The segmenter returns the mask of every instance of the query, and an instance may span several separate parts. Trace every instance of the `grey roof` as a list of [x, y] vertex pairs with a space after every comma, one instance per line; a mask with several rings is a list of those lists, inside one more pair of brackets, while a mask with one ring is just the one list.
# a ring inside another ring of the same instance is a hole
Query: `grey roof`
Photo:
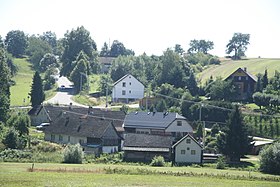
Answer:
[[128, 127], [131, 128], [150, 128], [161, 129], [165, 129], [176, 119], [186, 120], [186, 118], [182, 116], [177, 113], [159, 112], [133, 112], [126, 115], [124, 122], [124, 128]]
[[28, 115], [38, 115], [38, 114], [41, 110], [43, 107], [42, 105], [38, 105], [34, 107], [33, 107], [28, 111]]
[[48, 126], [46, 127], [44, 131], [45, 133], [56, 134], [62, 134], [67, 135], [84, 137], [101, 138], [105, 132], [109, 125], [112, 125], [111, 121], [99, 119], [96, 119], [87, 115], [82, 116], [68, 112], [64, 112], [64, 113]]
[[[82, 114], [86, 115], [87, 114], [96, 118], [97, 119], [106, 119], [112, 121], [114, 126], [119, 130], [117, 131], [123, 131], [122, 128], [123, 122], [125, 117], [125, 113], [122, 111], [114, 111], [102, 109], [92, 108], [77, 107], [73, 106], [69, 107], [61, 106], [50, 106], [46, 105], [48, 106], [39, 106], [40, 110], [44, 109], [46, 112], [50, 121], [54, 121], [59, 117], [60, 117], [63, 112], [67, 112], [68, 111], [73, 113]], [[38, 115], [39, 111], [35, 114]], [[32, 109], [29, 112], [31, 111]]]
[[102, 64], [108, 64], [109, 65], [110, 64], [111, 65], [114, 59], [115, 61], [116, 57], [99, 57], [99, 62]]
[[127, 133], [124, 138], [124, 142], [123, 146], [125, 147], [129, 147], [146, 148], [171, 148], [172, 144], [172, 137], [170, 136], [165, 136], [155, 135], [145, 134]]

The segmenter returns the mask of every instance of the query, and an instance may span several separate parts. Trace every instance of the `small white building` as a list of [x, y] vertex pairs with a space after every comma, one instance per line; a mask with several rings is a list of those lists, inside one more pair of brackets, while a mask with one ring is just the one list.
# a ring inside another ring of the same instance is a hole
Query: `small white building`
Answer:
[[134, 77], [130, 74], [127, 74], [114, 83], [112, 91], [112, 101], [115, 102], [124, 102], [128, 103], [130, 101], [134, 101], [138, 99], [142, 99], [144, 96], [144, 85]]
[[174, 162], [178, 164], [197, 163], [202, 163], [202, 159], [203, 155], [202, 146], [190, 135], [188, 134], [185, 136], [180, 140], [172, 146], [173, 153], [174, 155]]

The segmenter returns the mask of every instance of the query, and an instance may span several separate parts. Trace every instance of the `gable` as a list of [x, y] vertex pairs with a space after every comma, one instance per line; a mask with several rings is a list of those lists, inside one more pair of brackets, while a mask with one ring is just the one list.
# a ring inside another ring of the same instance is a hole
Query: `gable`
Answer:
[[188, 134], [182, 138], [171, 147], [173, 148], [180, 147], [191, 146], [197, 148], [202, 149], [202, 146], [189, 134]]
[[248, 70], [243, 70], [242, 68], [238, 68], [238, 69], [228, 76], [225, 80], [228, 80], [233, 78], [234, 77], [247, 77], [252, 80], [252, 81], [257, 82], [257, 78], [248, 72], [246, 71]]
[[193, 129], [191, 125], [184, 119], [178, 119], [174, 120], [166, 129], [166, 132], [193, 132]]

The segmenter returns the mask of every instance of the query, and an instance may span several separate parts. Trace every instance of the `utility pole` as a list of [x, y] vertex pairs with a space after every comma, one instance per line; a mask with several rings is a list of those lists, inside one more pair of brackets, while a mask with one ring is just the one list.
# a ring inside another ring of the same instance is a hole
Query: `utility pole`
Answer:
[[80, 71], [80, 93], [82, 89], [82, 73]]
[[[202, 137], [203, 149], [204, 151], [205, 143], [205, 121], [203, 121], [203, 130]], [[203, 105], [201, 102], [200, 106], [199, 115], [199, 121], [201, 125], [202, 123], [202, 109]]]
[[106, 109], [108, 106], [108, 76], [106, 79]]

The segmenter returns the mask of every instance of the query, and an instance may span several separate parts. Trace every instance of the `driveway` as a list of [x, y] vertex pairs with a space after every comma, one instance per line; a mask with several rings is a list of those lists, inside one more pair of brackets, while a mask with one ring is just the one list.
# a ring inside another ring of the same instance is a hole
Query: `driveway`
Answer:
[[71, 98], [73, 95], [73, 83], [69, 81], [70, 80], [66, 77], [62, 76], [63, 77], [59, 77], [57, 81], [58, 87], [57, 94], [52, 98], [44, 102], [46, 105], [46, 103], [62, 105], [69, 105], [71, 102], [72, 104], [73, 105], [83, 107], [89, 107], [85, 105], [84, 105], [74, 102]]

